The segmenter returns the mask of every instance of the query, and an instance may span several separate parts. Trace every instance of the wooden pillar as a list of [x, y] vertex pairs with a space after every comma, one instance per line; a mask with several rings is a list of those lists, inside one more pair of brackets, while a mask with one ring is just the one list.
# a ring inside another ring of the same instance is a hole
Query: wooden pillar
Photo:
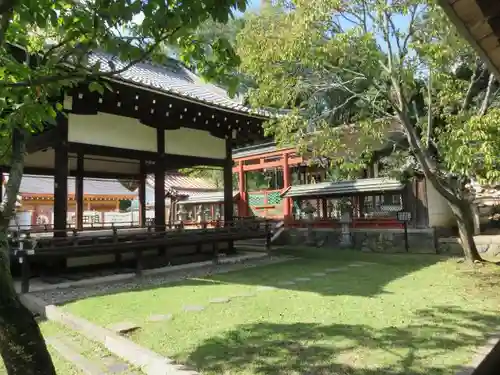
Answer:
[[239, 160], [238, 165], [238, 184], [240, 200], [239, 199], [238, 209], [239, 213], [237, 214], [241, 217], [245, 217], [248, 215], [247, 204], [246, 186], [246, 182], [245, 180], [246, 178], [244, 170], [244, 162]]
[[76, 213], [76, 230], [82, 230], [83, 228], [84, 198], [84, 155], [79, 153], [77, 155], [77, 167], [75, 181], [75, 191]]
[[[288, 189], [291, 185], [290, 181], [291, 179], [290, 170], [288, 160], [288, 153], [283, 154], [283, 179], [284, 189]], [[291, 203], [290, 198], [284, 198], [283, 201], [283, 209], [284, 219], [286, 220], [290, 217], [291, 211]]]
[[166, 216], [165, 193], [165, 168], [166, 170], [165, 161], [165, 130], [161, 127], [157, 127], [157, 150], [158, 156], [155, 165], [155, 171], [154, 175], [155, 185], [155, 223], [156, 231], [165, 231], [166, 227]]
[[145, 161], [141, 159], [140, 164], [139, 190], [138, 198], [139, 202], [139, 223], [140, 227], [146, 227], [146, 181], [147, 175], [145, 170], [146, 168]]
[[[232, 147], [232, 141], [230, 137], [225, 140], [225, 160], [223, 174], [224, 198], [224, 211], [223, 215], [224, 221], [224, 226], [231, 226], [234, 219], [233, 210], [233, 180], [232, 176], [233, 172]], [[227, 253], [234, 253], [234, 241], [228, 241]]]
[[54, 236], [66, 236], [67, 225], [68, 191], [68, 171], [69, 167], [68, 154], [68, 118], [60, 112], [57, 117], [57, 128], [59, 136], [54, 151], [55, 158], [54, 163], [54, 224]]
[[232, 156], [232, 152], [231, 139], [226, 139], [226, 151], [224, 167], [223, 175], [224, 197], [224, 222], [230, 224], [233, 220], [233, 190], [232, 181], [233, 183], [232, 175], [233, 163]]
[[166, 225], [166, 216], [165, 193], [165, 179], [165, 171], [164, 164], [161, 160], [160, 162], [156, 164], [154, 177], [155, 181], [155, 223], [156, 231], [165, 231]]

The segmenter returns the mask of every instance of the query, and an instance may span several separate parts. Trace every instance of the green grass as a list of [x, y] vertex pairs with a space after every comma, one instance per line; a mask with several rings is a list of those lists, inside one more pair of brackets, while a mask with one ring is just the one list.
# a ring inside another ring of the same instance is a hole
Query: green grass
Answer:
[[[42, 333], [45, 338], [59, 337], [63, 336], [72, 343], [72, 348], [78, 348], [79, 354], [97, 364], [102, 364], [112, 355], [104, 347], [65, 327], [54, 322], [48, 321], [44, 321], [39, 323]], [[84, 375], [84, 373], [76, 366], [62, 357], [55, 349], [48, 345], [48, 348], [58, 375]], [[0, 375], [7, 374], [6, 370], [3, 365], [3, 363], [0, 358]], [[130, 373], [134, 372], [134, 367], [130, 367]], [[126, 375], [129, 373], [122, 373], [119, 375]]]
[[[500, 284], [500, 272], [496, 265], [473, 269], [452, 259], [429, 255], [390, 255], [349, 252], [329, 252], [325, 250], [299, 251], [304, 258], [290, 262], [191, 280], [154, 289], [90, 298], [67, 304], [64, 309], [102, 325], [128, 320], [138, 323], [143, 327], [129, 337], [136, 342], [164, 355], [194, 366], [204, 375], [323, 374], [389, 375], [454, 374], [458, 366], [467, 364], [474, 355], [473, 350], [485, 342], [484, 336], [500, 326], [498, 288]], [[278, 286], [278, 282], [303, 276], [312, 279], [294, 285], [257, 293], [254, 297], [235, 298], [226, 304], [208, 304], [209, 298], [226, 297], [264, 285]], [[339, 267], [356, 261], [369, 261], [377, 264], [348, 269], [316, 278], [310, 275], [330, 267]], [[173, 313], [175, 318], [168, 322], [146, 323], [147, 315]], [[182, 312], [182, 305], [206, 305], [202, 312]]]

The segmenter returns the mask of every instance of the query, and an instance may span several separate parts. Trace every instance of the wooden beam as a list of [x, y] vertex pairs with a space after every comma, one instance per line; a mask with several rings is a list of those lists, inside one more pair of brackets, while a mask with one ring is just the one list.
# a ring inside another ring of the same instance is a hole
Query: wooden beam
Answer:
[[69, 142], [68, 147], [70, 153], [82, 153], [86, 155], [91, 155], [108, 157], [112, 157], [124, 159], [141, 160], [145, 160], [154, 161], [157, 157], [157, 153], [148, 151], [134, 150], [113, 147], [80, 143], [76, 142]]
[[248, 156], [238, 157], [234, 157], [234, 161], [245, 161], [268, 157], [281, 156], [285, 154], [289, 154], [288, 155], [292, 154], [296, 152], [296, 148], [289, 148], [285, 149], [281, 149], [279, 150], [266, 153], [265, 152], [261, 153], [256, 153]]
[[[121, 158], [122, 159], [136, 160], [153, 161], [157, 160], [158, 154], [154, 152], [135, 150], [123, 149], [112, 147], [79, 143], [73, 142], [69, 142], [69, 153], [83, 153], [87, 155]], [[169, 162], [169, 168], [176, 169], [197, 166], [224, 166], [224, 159], [220, 159], [185, 155], [168, 154], [164, 153], [165, 157]], [[154, 173], [154, 164], [151, 163], [146, 165], [147, 173]]]
[[476, 0], [476, 2], [481, 11], [486, 19], [496, 16], [500, 14], [500, 2], [497, 0]]
[[42, 133], [33, 136], [29, 138], [27, 142], [26, 149], [27, 153], [29, 154], [49, 148], [53, 148], [57, 143], [59, 134], [57, 129], [53, 126], [51, 129], [43, 131]]
[[[243, 169], [245, 172], [250, 171], [255, 171], [270, 168], [277, 168], [283, 166], [283, 162], [284, 161], [280, 160], [279, 161], [271, 162], [265, 162], [263, 161], [258, 164], [245, 165], [244, 164]], [[291, 166], [297, 165], [302, 163], [303, 162], [303, 158], [301, 157], [298, 157], [294, 158], [288, 159], [288, 165]], [[238, 167], [234, 167], [232, 171], [236, 173], [238, 171]]]

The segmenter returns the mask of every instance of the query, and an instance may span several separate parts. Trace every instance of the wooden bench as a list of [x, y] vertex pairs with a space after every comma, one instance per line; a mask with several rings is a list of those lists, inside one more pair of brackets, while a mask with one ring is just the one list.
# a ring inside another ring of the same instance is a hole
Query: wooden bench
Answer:
[[[210, 253], [213, 259], [217, 261], [219, 253], [219, 243], [260, 238], [266, 238], [266, 246], [269, 251], [271, 235], [270, 226], [260, 221], [258, 222], [236, 222], [224, 227], [207, 229], [197, 229], [185, 231], [180, 230], [159, 232], [150, 231], [138, 233], [121, 233], [116, 229], [112, 235], [80, 236], [76, 235], [67, 237], [37, 238], [35, 246], [33, 246], [33, 239], [28, 236], [21, 241], [23, 245], [14, 250], [13, 255], [21, 265], [22, 283], [21, 291], [26, 294], [29, 290], [29, 280], [31, 275], [30, 264], [34, 261], [49, 261], [55, 259], [64, 259], [75, 257], [87, 257], [101, 255], [115, 255], [115, 262], [119, 265], [122, 254], [134, 252], [135, 258], [135, 271], [138, 276], [142, 273], [143, 264], [143, 252], [156, 248], [163, 248], [168, 256], [168, 249], [194, 245], [197, 253], [201, 253], [204, 244], [212, 245]], [[175, 254], [179, 256], [186, 255], [188, 251], [182, 251]]]

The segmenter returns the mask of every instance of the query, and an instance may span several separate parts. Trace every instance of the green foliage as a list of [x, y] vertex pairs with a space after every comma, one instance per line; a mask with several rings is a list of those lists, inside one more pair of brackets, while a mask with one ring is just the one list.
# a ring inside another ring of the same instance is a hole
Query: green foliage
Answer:
[[202, 166], [191, 168], [185, 168], [178, 171], [187, 176], [203, 179], [211, 183], [218, 189], [222, 189], [224, 184], [223, 173], [223, 169], [221, 168], [208, 167]]
[[470, 177], [490, 181], [500, 179], [500, 143], [498, 117], [499, 84], [489, 73], [433, 0], [374, 1], [362, 0], [349, 1], [333, 0], [303, 1], [287, 1], [279, 6], [267, 7], [262, 14], [250, 16], [238, 38], [237, 50], [242, 60], [242, 69], [258, 82], [258, 88], [249, 93], [252, 103], [290, 109], [287, 115], [266, 124], [266, 133], [274, 135], [279, 144], [296, 144], [301, 151], [332, 158], [334, 168], [344, 169], [349, 174], [366, 164], [375, 151], [392, 146], [399, 149], [406, 144], [409, 151], [393, 153], [393, 169], [402, 175], [415, 168], [445, 184], [448, 177], [454, 176], [463, 181]]
[[[166, 59], [161, 47], [165, 43], [176, 47], [182, 60], [207, 79], [230, 80], [234, 87], [234, 79], [230, 73], [239, 61], [230, 43], [222, 36], [211, 41], [210, 47], [211, 53], [207, 54], [207, 40], [194, 38], [197, 27], [209, 19], [219, 23], [226, 23], [235, 9], [245, 11], [246, 0], [190, 0], [186, 1], [140, 0], [98, 0], [82, 1], [60, 0], [22, 1], [8, 0], [0, 9], [0, 110], [3, 115], [0, 119], [0, 132], [10, 133], [13, 128], [20, 128], [29, 133], [41, 128], [43, 123], [52, 122], [61, 104], [55, 107], [52, 101], [63, 89], [90, 78], [94, 81], [101, 77], [111, 76], [144, 59], [150, 59], [162, 64]], [[111, 53], [130, 63], [124, 67], [118, 67], [112, 62], [103, 63], [88, 61], [88, 52], [99, 49]], [[28, 51], [30, 55], [28, 59], [12, 54], [12, 45], [20, 46]], [[92, 82], [89, 87], [93, 91], [103, 92], [106, 88], [105, 82]]]

